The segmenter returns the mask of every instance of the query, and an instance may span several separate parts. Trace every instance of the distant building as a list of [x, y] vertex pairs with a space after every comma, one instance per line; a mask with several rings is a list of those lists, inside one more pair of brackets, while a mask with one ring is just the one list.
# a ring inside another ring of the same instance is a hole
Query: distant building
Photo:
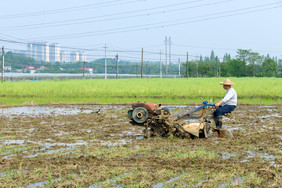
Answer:
[[37, 56], [36, 60], [39, 61], [44, 61], [44, 56], [45, 52], [44, 43], [42, 42], [37, 42], [36, 46], [37, 48]]
[[84, 70], [89, 72], [91, 75], [93, 73], [93, 69], [91, 68], [81, 68], [82, 70], [85, 69]]
[[75, 51], [72, 51], [70, 54], [70, 62], [78, 62], [79, 60], [79, 52]]
[[33, 70], [35, 68], [31, 66], [26, 66], [25, 69], [28, 70]]
[[47, 42], [34, 42], [32, 43], [28, 43], [27, 46], [27, 51], [25, 54], [29, 57], [31, 57], [37, 61], [52, 62], [65, 62], [66, 60], [66, 55], [63, 51], [61, 55], [60, 46], [59, 44], [52, 43], [54, 44], [50, 44]]
[[65, 51], [61, 51], [60, 60], [60, 62], [66, 62], [66, 52]]
[[28, 57], [32, 57], [32, 45], [33, 47], [32, 43], [28, 43], [27, 46], [27, 55]]
[[86, 53], [84, 52], [72, 51], [70, 54], [70, 62], [76, 62], [80, 61], [81, 62], [85, 62], [86, 60]]
[[43, 61], [48, 62], [50, 61], [50, 53], [49, 44], [50, 43], [46, 42], [44, 44], [44, 54]]
[[90, 75], [91, 74], [93, 73], [93, 69], [91, 68], [85, 68], [85, 70], [89, 71]]
[[60, 54], [61, 56], [60, 51], [60, 45], [58, 44], [51, 44], [50, 47], [50, 62], [60, 62], [61, 59]]
[[4, 71], [11, 71], [12, 67], [11, 69], [11, 66], [4, 66]]
[[47, 67], [46, 67], [42, 65], [40, 67], [36, 68], [37, 71], [41, 71], [49, 68]]
[[26, 66], [24, 70], [22, 71], [25, 72], [30, 72], [32, 74], [36, 72], [34, 71], [36, 71], [34, 67], [30, 66]]
[[35, 43], [32, 43], [32, 58], [36, 60], [38, 59], [37, 52], [37, 42], [33, 42]]
[[79, 61], [84, 62], [86, 61], [86, 53], [84, 52], [79, 52]]

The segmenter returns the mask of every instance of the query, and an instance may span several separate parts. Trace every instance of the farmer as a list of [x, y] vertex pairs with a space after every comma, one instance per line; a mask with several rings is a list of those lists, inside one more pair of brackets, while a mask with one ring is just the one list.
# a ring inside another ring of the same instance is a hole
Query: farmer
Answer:
[[222, 129], [222, 115], [223, 115], [232, 111], [237, 107], [237, 96], [236, 91], [230, 87], [236, 83], [232, 82], [227, 78], [224, 81], [219, 83], [219, 84], [223, 85], [223, 88], [227, 91], [223, 99], [217, 103], [215, 105], [217, 109], [213, 112], [213, 116], [215, 121], [216, 127], [216, 128], [221, 129]]

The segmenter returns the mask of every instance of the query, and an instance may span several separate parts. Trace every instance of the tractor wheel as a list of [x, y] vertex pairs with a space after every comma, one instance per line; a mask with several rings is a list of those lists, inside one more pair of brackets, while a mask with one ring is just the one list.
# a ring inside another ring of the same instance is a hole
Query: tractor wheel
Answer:
[[148, 118], [148, 112], [146, 108], [140, 107], [138, 107], [134, 109], [132, 113], [132, 117], [135, 122], [141, 124], [145, 122], [146, 122], [146, 121]]

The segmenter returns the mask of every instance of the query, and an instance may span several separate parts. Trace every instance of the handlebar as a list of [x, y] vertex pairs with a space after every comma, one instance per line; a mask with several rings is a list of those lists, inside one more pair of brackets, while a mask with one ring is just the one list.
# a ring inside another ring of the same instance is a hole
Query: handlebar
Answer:
[[187, 111], [185, 110], [170, 117], [174, 120], [178, 120], [188, 115], [198, 111], [202, 109], [204, 109], [208, 107], [215, 107], [215, 104], [208, 104], [208, 101], [203, 101], [203, 105], [192, 110]]

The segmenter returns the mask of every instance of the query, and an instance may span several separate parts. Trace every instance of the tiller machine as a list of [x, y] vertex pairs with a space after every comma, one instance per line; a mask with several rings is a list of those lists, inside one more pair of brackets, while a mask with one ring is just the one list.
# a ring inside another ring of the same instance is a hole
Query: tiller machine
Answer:
[[232, 135], [229, 131], [221, 129], [217, 129], [210, 126], [211, 121], [208, 119], [212, 118], [211, 112], [215, 109], [215, 104], [208, 104], [208, 101], [204, 101], [202, 106], [196, 108], [192, 110], [187, 111], [185, 110], [179, 113], [172, 115], [171, 111], [168, 107], [164, 107], [159, 104], [137, 102], [132, 104], [132, 110], [128, 110], [128, 116], [132, 125], [139, 125], [145, 127], [144, 132], [144, 137], [155, 136], [161, 136], [163, 137], [174, 136], [182, 138], [192, 138], [194, 137], [207, 138], [211, 128], [217, 132], [219, 137], [232, 137]]

